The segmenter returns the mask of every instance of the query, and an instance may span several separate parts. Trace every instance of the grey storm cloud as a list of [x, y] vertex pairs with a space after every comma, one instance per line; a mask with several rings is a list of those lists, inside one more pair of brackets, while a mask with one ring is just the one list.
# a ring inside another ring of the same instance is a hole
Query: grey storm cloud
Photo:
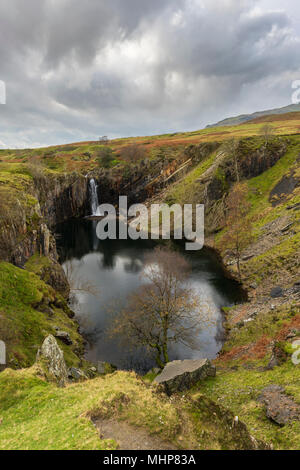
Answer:
[[103, 133], [112, 136], [141, 135], [200, 128], [208, 123], [233, 114], [289, 104], [292, 80], [300, 79], [299, 49], [300, 39], [300, 6], [293, 0], [271, 2], [266, 0], [136, 0], [3, 0], [0, 4], [0, 79], [7, 83], [7, 105], [0, 105], [0, 146], [26, 147], [59, 143], [84, 139], [94, 139]]

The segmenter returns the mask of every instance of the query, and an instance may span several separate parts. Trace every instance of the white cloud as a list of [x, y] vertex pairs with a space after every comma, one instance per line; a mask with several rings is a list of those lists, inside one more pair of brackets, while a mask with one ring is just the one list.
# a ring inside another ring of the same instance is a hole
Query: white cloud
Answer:
[[141, 135], [198, 128], [231, 114], [284, 105], [290, 102], [291, 80], [300, 78], [298, 61], [300, 23], [295, 19], [300, 18], [299, 4], [293, 0], [282, 2], [246, 0], [153, 0], [149, 2], [138, 0], [116, 0], [109, 2], [102, 0], [70, 0], [58, 1], [20, 0], [0, 3], [0, 57], [3, 74], [0, 78], [7, 83], [8, 105], [0, 107], [0, 139], [10, 145], [29, 146], [85, 139], [93, 139], [102, 134], [113, 136], [130, 135]]

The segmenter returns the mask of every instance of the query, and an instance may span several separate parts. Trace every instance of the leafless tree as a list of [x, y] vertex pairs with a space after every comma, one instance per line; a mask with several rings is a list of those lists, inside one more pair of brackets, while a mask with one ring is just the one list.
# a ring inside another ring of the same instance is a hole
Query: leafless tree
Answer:
[[209, 305], [200, 302], [199, 296], [188, 285], [189, 266], [183, 256], [176, 252], [162, 248], [156, 248], [152, 254], [147, 257], [143, 275], [146, 280], [146, 284], [142, 286], [129, 296], [127, 307], [118, 314], [113, 322], [110, 332], [112, 336], [121, 335], [126, 341], [137, 347], [141, 345], [154, 352], [157, 365], [161, 368], [169, 361], [168, 348], [171, 343], [182, 343], [190, 347], [195, 347], [195, 338], [205, 322], [209, 322]]
[[220, 241], [223, 251], [229, 250], [232, 252], [236, 260], [239, 279], [241, 282], [241, 258], [243, 250], [249, 245], [253, 237], [253, 228], [249, 216], [250, 205], [246, 198], [247, 194], [247, 188], [245, 184], [237, 183], [229, 195], [226, 202], [228, 215], [226, 221], [226, 230]]
[[274, 127], [271, 124], [267, 123], [261, 127], [260, 130], [260, 134], [263, 138], [266, 145], [267, 145], [270, 140], [274, 135], [275, 129], [274, 131]]
[[74, 265], [70, 260], [64, 266], [65, 273], [70, 287], [71, 292], [75, 293], [77, 292], [81, 292], [90, 294], [94, 296], [99, 296], [99, 289], [92, 283], [83, 279], [78, 273]]
[[108, 140], [108, 136], [103, 136], [99, 137], [99, 143], [100, 141], [103, 145], [104, 144], [108, 143], [109, 139]]

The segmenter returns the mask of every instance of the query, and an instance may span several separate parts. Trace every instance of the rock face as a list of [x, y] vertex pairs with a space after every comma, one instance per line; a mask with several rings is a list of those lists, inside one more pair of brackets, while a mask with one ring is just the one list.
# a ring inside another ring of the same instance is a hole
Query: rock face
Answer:
[[55, 337], [59, 339], [67, 345], [72, 345], [73, 343], [73, 342], [68, 332], [63, 331], [59, 330], [56, 331]]
[[160, 375], [155, 378], [155, 382], [164, 386], [167, 393], [169, 394], [189, 389], [200, 380], [209, 377], [214, 377], [216, 374], [216, 368], [212, 365], [208, 359], [201, 359], [197, 360], [192, 360], [174, 361], [167, 364]]
[[266, 414], [269, 419], [282, 426], [293, 421], [300, 420], [300, 406], [294, 400], [284, 393], [285, 392], [283, 388], [277, 385], [271, 385], [262, 390], [262, 392], [258, 399], [262, 403], [266, 406]]
[[49, 259], [49, 266], [44, 266], [38, 274], [41, 279], [52, 287], [58, 292], [66, 299], [68, 299], [70, 294], [70, 287], [65, 273], [61, 265], [56, 261]]
[[53, 335], [47, 336], [37, 354], [37, 362], [39, 362], [44, 370], [48, 378], [56, 381], [58, 385], [62, 387], [66, 385], [68, 381], [68, 373], [62, 350], [59, 347]]

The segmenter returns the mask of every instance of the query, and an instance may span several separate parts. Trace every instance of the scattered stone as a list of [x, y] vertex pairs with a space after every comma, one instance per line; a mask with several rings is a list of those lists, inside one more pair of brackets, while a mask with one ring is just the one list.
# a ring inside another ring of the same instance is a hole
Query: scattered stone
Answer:
[[167, 393], [170, 394], [177, 392], [186, 390], [190, 388], [200, 380], [209, 377], [214, 377], [216, 374], [216, 369], [208, 359], [200, 359], [196, 360], [187, 360], [170, 362], [166, 365], [161, 374], [156, 377], [154, 381], [159, 384], [163, 385]]
[[55, 338], [51, 335], [47, 336], [37, 354], [37, 361], [42, 367], [45, 373], [46, 377], [56, 381], [62, 387], [66, 385], [68, 381], [68, 373], [64, 358], [63, 352], [59, 347]]
[[300, 406], [293, 399], [286, 395], [283, 387], [276, 385], [271, 385], [262, 390], [262, 392], [258, 399], [259, 402], [264, 404], [266, 408], [266, 414], [268, 418], [276, 423], [281, 426], [300, 419]]
[[252, 289], [255, 289], [253, 290], [257, 289], [258, 286], [256, 282], [252, 282], [254, 283], [251, 283], [249, 287]]
[[283, 297], [284, 293], [283, 289], [279, 286], [277, 286], [273, 288], [272, 289], [270, 294], [272, 298], [278, 298]]
[[72, 345], [73, 343], [73, 342], [69, 334], [70, 333], [68, 333], [64, 331], [57, 330], [55, 336], [55, 337], [59, 339], [67, 345]]
[[68, 378], [77, 381], [82, 380], [86, 380], [87, 378], [87, 377], [84, 372], [80, 369], [73, 367], [72, 367], [68, 369]]

